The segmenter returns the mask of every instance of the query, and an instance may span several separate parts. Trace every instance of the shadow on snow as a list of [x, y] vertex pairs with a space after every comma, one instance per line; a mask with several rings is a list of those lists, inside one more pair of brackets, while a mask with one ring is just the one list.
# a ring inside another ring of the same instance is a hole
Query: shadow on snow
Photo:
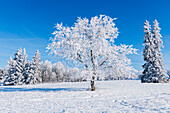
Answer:
[[4, 88], [0, 88], [0, 92], [21, 92], [19, 91], [24, 92], [37, 92], [35, 91], [42, 92], [50, 92], [53, 91], [51, 92], [64, 91], [70, 91], [68, 92], [75, 91], [87, 91], [87, 88], [16, 88], [6, 87], [2, 87]]

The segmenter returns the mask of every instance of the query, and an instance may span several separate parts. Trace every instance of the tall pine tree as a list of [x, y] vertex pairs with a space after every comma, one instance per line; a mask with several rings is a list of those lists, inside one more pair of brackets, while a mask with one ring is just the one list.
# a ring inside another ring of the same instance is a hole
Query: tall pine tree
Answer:
[[[19, 72], [18, 81], [18, 83], [16, 84], [20, 85], [25, 84], [26, 79], [25, 72], [27, 71], [27, 67], [26, 69], [25, 67], [27, 63], [27, 56], [25, 48], [24, 47], [23, 52], [20, 56], [18, 60], [17, 58], [17, 65], [18, 63], [17, 67], [19, 67], [17, 71]], [[20, 49], [21, 51], [22, 53], [22, 49]]]
[[160, 29], [159, 24], [156, 19], [153, 23], [154, 23], [153, 28], [152, 34], [153, 34], [154, 51], [153, 56], [154, 54], [153, 68], [154, 66], [153, 70], [152, 81], [156, 80], [158, 82], [166, 82], [167, 80], [166, 74], [165, 73], [163, 61], [162, 59], [161, 48], [163, 48], [163, 42], [161, 38], [162, 38], [161, 34], [160, 33], [161, 27]]
[[153, 41], [151, 31], [151, 26], [150, 26], [148, 21], [146, 20], [144, 24], [144, 30], [145, 34], [143, 38], [144, 40], [144, 44], [143, 44], [145, 47], [143, 51], [144, 61], [146, 61], [146, 62], [143, 66], [144, 69], [142, 78], [141, 79], [142, 83], [144, 82], [148, 82], [150, 77], [151, 77], [152, 73], [152, 60], [153, 56], [152, 53], [154, 52], [153, 49], [154, 51], [153, 46]]
[[13, 55], [15, 56], [13, 60], [11, 57], [8, 63], [8, 74], [5, 80], [4, 81], [4, 85], [20, 85], [25, 84], [25, 78], [24, 74], [25, 70], [25, 66], [27, 62], [27, 58], [26, 60], [27, 57], [25, 48], [23, 51], [23, 55], [22, 53], [22, 49], [18, 49], [18, 51]]
[[32, 61], [30, 65], [30, 73], [29, 77], [27, 81], [31, 84], [35, 84], [43, 82], [42, 81], [42, 65], [41, 56], [39, 50], [37, 50], [34, 57], [33, 57]]
[[0, 67], [0, 82], [2, 82], [3, 76], [4, 74], [2, 69]]
[[155, 19], [154, 24], [153, 31], [151, 31], [151, 28], [148, 21], [146, 20], [144, 24], [144, 33], [145, 31], [144, 39], [144, 43], [145, 47], [143, 51], [144, 61], [146, 62], [143, 66], [144, 69], [142, 79], [141, 77], [141, 82], [154, 83], [164, 82], [166, 81], [165, 78], [166, 78], [165, 73], [163, 66], [163, 64], [161, 52], [161, 48], [163, 43], [161, 39], [162, 36], [160, 34], [160, 29], [158, 25], [159, 25], [157, 21]]
[[14, 60], [10, 57], [10, 60], [8, 61], [7, 72], [9, 72], [5, 75], [4, 84], [5, 85], [16, 85], [17, 83], [17, 75], [15, 74], [16, 70], [15, 65], [16, 67], [16, 61]]

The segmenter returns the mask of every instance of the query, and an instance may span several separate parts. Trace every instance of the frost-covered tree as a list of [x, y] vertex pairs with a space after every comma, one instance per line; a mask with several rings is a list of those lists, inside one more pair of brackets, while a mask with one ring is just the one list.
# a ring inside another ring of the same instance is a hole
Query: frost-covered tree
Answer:
[[16, 79], [16, 84], [20, 84], [21, 85], [22, 84], [24, 80], [24, 76], [22, 74], [24, 67], [23, 62], [22, 49], [21, 48], [19, 49], [18, 50], [14, 55], [15, 56], [13, 60], [16, 62], [15, 66], [15, 70], [14, 75], [17, 76]]
[[8, 62], [8, 67], [7, 65], [8, 69], [7, 70], [8, 72], [6, 76], [4, 81], [4, 85], [16, 85], [17, 83], [17, 75], [15, 74], [16, 70], [15, 65], [16, 67], [16, 61], [14, 60], [10, 57], [10, 60]]
[[144, 42], [145, 48], [143, 52], [144, 59], [146, 62], [143, 66], [144, 70], [143, 72], [143, 76], [141, 77], [141, 81], [144, 82], [148, 82], [148, 83], [152, 82], [157, 83], [162, 82], [166, 82], [166, 75], [163, 67], [163, 63], [161, 51], [161, 47], [163, 47], [162, 37], [160, 33], [159, 23], [158, 23], [156, 19], [153, 23], [154, 23], [153, 27], [153, 31], [151, 33], [151, 28], [148, 21], [145, 21], [144, 26], [144, 33], [145, 31]]
[[[29, 70], [26, 70], [29, 68], [25, 68], [27, 63], [27, 56], [25, 48], [23, 49], [23, 53], [21, 53], [18, 57], [17, 59], [15, 56], [14, 61], [15, 59], [17, 64], [16, 67], [17, 70], [16, 70], [18, 74], [18, 83], [16, 84], [20, 85], [25, 84], [26, 78], [25, 74], [23, 73], [25, 73]], [[19, 50], [22, 52], [22, 49]]]
[[57, 81], [56, 74], [53, 70], [53, 67], [52, 70], [51, 81], [52, 83], [56, 83]]
[[81, 77], [83, 77], [81, 73], [80, 69], [76, 68], [70, 68], [68, 69], [69, 75], [69, 81], [74, 82], [81, 82], [83, 78]]
[[52, 69], [52, 65], [50, 61], [46, 60], [43, 65], [42, 74], [42, 80], [43, 84], [45, 82], [51, 82]]
[[143, 44], [145, 47], [143, 51], [144, 61], [146, 61], [146, 62], [143, 66], [144, 70], [143, 73], [143, 77], [142, 75], [141, 80], [142, 84], [144, 82], [149, 82], [152, 75], [153, 65], [152, 67], [153, 63], [153, 56], [154, 48], [153, 37], [151, 31], [151, 26], [150, 26], [148, 21], [146, 20], [144, 24], [144, 30], [145, 34], [143, 38], [144, 40], [144, 44]]
[[61, 82], [65, 81], [66, 77], [67, 76], [63, 76], [65, 75], [64, 72], [65, 74], [65, 69], [64, 65], [60, 62], [56, 62], [58, 63], [54, 63], [52, 69], [56, 76], [57, 82]]
[[156, 79], [158, 82], [166, 82], [167, 77], [165, 73], [163, 61], [161, 51], [162, 51], [161, 48], [163, 48], [163, 44], [162, 37], [160, 33], [161, 27], [160, 29], [159, 24], [156, 19], [153, 23], [154, 23], [153, 28], [153, 32], [152, 30], [153, 34], [154, 50], [155, 50], [153, 54], [155, 59], [154, 60], [153, 64], [154, 66], [152, 78], [152, 81]]
[[22, 59], [23, 67], [25, 66], [27, 62], [27, 58], [26, 49], [24, 47], [23, 51], [21, 59]]
[[27, 62], [27, 59], [26, 50], [24, 49], [22, 54], [22, 49], [18, 49], [18, 51], [13, 55], [15, 56], [13, 60], [11, 57], [8, 63], [8, 75], [4, 81], [4, 85], [20, 85], [25, 84], [25, 77], [23, 73], [24, 73], [24, 69]]
[[56, 70], [56, 67], [57, 63], [53, 63], [55, 64], [52, 64], [52, 78], [53, 80], [51, 81], [58, 82], [58, 79], [57, 74], [58, 74]]
[[37, 50], [34, 57], [33, 57], [32, 61], [30, 65], [30, 75], [29, 80], [31, 84], [35, 84], [43, 82], [42, 81], [42, 65], [41, 56], [39, 50]]
[[32, 81], [33, 81], [33, 77], [34, 77], [33, 73], [31, 69], [31, 65], [29, 61], [25, 64], [25, 65], [23, 73], [23, 75], [25, 78], [25, 84], [33, 84]]
[[3, 72], [3, 76], [2, 83], [4, 83], [4, 81], [8, 76], [8, 71], [6, 67], [4, 67]]
[[3, 69], [0, 68], [0, 81], [1, 83], [4, 75], [3, 70]]
[[120, 68], [116, 70], [118, 70], [122, 68], [122, 67], [127, 68], [131, 61], [126, 57], [126, 54], [131, 54], [136, 52], [136, 49], [134, 49], [130, 46], [121, 45], [117, 47], [114, 43], [114, 39], [116, 39], [118, 35], [118, 31], [117, 27], [115, 27], [114, 19], [110, 18], [109, 16], [101, 15], [98, 17], [96, 16], [91, 18], [91, 20], [90, 20], [86, 18], [78, 18], [77, 22], [71, 27], [66, 27], [61, 24], [57, 24], [55, 28], [57, 29], [53, 32], [54, 38], [51, 39], [52, 43], [49, 44], [47, 48], [50, 52], [50, 54], [54, 55], [55, 58], [60, 58], [64, 59], [66, 58], [68, 60], [73, 61], [76, 66], [83, 67], [89, 72], [88, 77], [89, 75], [92, 81], [91, 84], [91, 90], [95, 90], [94, 83], [94, 81], [96, 77], [96, 73], [101, 70], [113, 70], [116, 68]]

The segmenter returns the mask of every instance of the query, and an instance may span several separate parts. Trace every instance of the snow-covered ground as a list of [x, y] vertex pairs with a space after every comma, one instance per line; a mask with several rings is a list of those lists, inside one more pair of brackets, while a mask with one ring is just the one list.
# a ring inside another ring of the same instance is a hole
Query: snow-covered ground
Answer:
[[108, 81], [96, 82], [96, 91], [92, 92], [86, 90], [91, 87], [89, 82], [79, 83], [67, 83], [45, 84], [36, 85], [22, 86], [12, 86], [8, 87], [2, 86], [0, 88], [0, 113], [14, 112], [19, 113], [26, 113], [24, 112], [35, 113], [40, 112], [44, 113], [63, 112], [72, 113], [72, 112], [76, 113], [83, 112], [91, 113], [101, 112], [105, 113], [126, 112], [131, 112], [135, 113], [144, 112], [170, 112], [170, 84], [141, 84], [139, 80], [122, 80], [120, 81]]

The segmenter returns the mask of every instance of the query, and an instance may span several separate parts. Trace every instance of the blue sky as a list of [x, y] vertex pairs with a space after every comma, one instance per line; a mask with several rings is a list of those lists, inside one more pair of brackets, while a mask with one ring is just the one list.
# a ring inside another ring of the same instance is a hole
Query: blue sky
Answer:
[[165, 48], [163, 50], [163, 56], [165, 68], [170, 69], [170, 10], [169, 6], [170, 2], [169, 0], [110, 0], [86, 0], [82, 1], [78, 0], [0, 0], [0, 67], [2, 68], [7, 65], [7, 61], [9, 60], [10, 56], [12, 57], [18, 48], [26, 48], [29, 61], [31, 59], [37, 49], [40, 50], [42, 57], [43, 62], [45, 59], [52, 60], [48, 55], [45, 48], [49, 42], [49, 38], [52, 37], [52, 33], [54, 29], [55, 24], [63, 22], [64, 25], [72, 26], [78, 17], [85, 17], [89, 18], [97, 15], [104, 14], [113, 18], [118, 18], [115, 22], [118, 28], [120, 33], [116, 42], [117, 45], [122, 44], [134, 45], [135, 48], [139, 49], [138, 54], [140, 55], [132, 55], [128, 56], [132, 59], [132, 64], [137, 70], [142, 70], [141, 66], [144, 62], [143, 60], [142, 53], [144, 46], [142, 45], [143, 41], [144, 32], [143, 31], [143, 24], [145, 20], [148, 20], [151, 25], [155, 18], [160, 24], [161, 29], [162, 27], [161, 34], [162, 34]]

